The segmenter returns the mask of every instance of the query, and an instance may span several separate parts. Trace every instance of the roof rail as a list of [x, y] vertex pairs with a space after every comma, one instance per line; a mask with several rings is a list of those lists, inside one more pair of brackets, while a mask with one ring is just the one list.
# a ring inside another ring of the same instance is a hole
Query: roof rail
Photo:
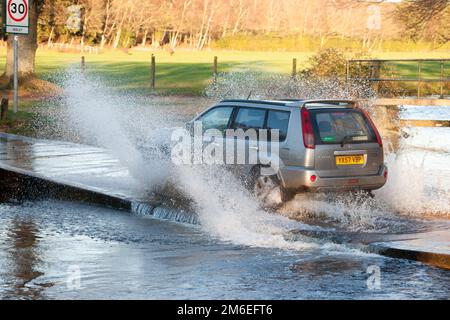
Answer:
[[341, 103], [356, 104], [355, 100], [343, 99], [310, 99], [312, 100], [304, 99], [283, 99], [275, 101], [265, 100], [257, 100], [235, 99], [226, 99], [221, 101], [225, 103], [252, 103], [265, 105], [284, 106], [290, 107], [298, 105], [294, 103], [300, 103], [300, 105], [306, 104], [317, 103], [322, 103], [332, 105], [338, 105]]
[[228, 102], [247, 103], [254, 103], [270, 105], [285, 106], [286, 106], [286, 103], [274, 101], [260, 100], [255, 100], [237, 99], [228, 99], [220, 101], [223, 102]]
[[327, 103], [331, 104], [346, 103], [355, 103], [355, 100], [347, 99], [311, 99], [309, 100], [304, 100], [305, 103]]
[[295, 102], [301, 102], [307, 100], [305, 99], [295, 99], [290, 98], [286, 99], [280, 99], [280, 101]]
[[314, 104], [316, 103], [321, 104], [325, 104], [338, 106], [342, 103], [350, 105], [352, 105], [352, 107], [355, 107], [357, 105], [357, 101], [353, 100], [345, 99], [319, 99], [317, 100], [306, 100], [302, 102], [304, 102], [303, 105]]

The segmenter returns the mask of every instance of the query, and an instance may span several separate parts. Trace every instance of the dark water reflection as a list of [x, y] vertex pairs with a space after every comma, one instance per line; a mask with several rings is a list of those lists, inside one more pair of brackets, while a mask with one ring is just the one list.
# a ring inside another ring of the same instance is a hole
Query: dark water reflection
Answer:
[[[413, 298], [436, 299], [450, 298], [450, 272], [414, 262], [364, 254], [331, 244], [327, 244], [301, 251], [288, 251], [275, 248], [253, 248], [221, 242], [204, 233], [199, 227], [142, 217], [107, 209], [70, 203], [50, 201], [25, 203], [18, 205], [0, 204], [0, 296], [4, 299], [172, 299], [313, 299], [378, 299], [382, 298], [397, 299]], [[381, 269], [381, 289], [369, 290], [367, 286], [367, 268], [374, 265]]]
[[7, 227], [5, 243], [7, 247], [7, 251], [5, 265], [6, 269], [2, 272], [5, 282], [10, 288], [3, 293], [3, 298], [23, 298], [40, 299], [44, 298], [43, 293], [44, 289], [53, 285], [52, 283], [37, 283], [34, 285], [28, 285], [44, 274], [40, 269], [42, 262], [40, 259], [41, 255], [39, 244], [39, 232], [38, 228], [31, 218], [22, 220], [16, 216]]

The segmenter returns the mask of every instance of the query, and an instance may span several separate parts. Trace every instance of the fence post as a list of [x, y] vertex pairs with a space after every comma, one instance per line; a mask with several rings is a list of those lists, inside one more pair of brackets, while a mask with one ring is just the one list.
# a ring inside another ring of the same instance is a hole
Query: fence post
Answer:
[[420, 60], [418, 63], [418, 80], [417, 93], [417, 97], [420, 98], [421, 93], [420, 88], [421, 90], [421, 85], [422, 69], [422, 63]]
[[151, 88], [154, 89], [155, 89], [156, 67], [155, 57], [154, 54], [152, 54], [151, 59]]
[[440, 68], [440, 98], [443, 99], [444, 99], [443, 91], [444, 81], [444, 61], [441, 61]]
[[213, 81], [215, 84], [217, 80], [218, 68], [218, 57], [216, 56], [214, 56], [213, 63]]
[[347, 83], [349, 82], [350, 72], [350, 62], [348, 59], [346, 62], [346, 69], [345, 73], [346, 71], [345, 78]]
[[85, 58], [83, 55], [81, 58], [81, 73], [84, 74], [85, 72]]
[[372, 63], [372, 72], [371, 76], [373, 84], [373, 87], [376, 93], [378, 94], [379, 92], [381, 71], [381, 61], [375, 60], [373, 60]]
[[295, 79], [296, 79], [297, 73], [297, 59], [295, 58], [293, 58], [292, 63], [292, 78]]
[[8, 98], [3, 98], [1, 99], [0, 116], [0, 120], [6, 120], [8, 111], [8, 106], [9, 102]]

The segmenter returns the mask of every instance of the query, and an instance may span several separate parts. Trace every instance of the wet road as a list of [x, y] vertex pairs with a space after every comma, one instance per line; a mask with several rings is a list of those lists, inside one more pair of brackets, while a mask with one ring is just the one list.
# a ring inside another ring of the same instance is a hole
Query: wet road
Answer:
[[[348, 299], [403, 299], [407, 298], [440, 299], [450, 299], [450, 272], [415, 262], [366, 254], [328, 243], [299, 250], [282, 250], [274, 248], [255, 248], [224, 242], [205, 233], [198, 226], [179, 224], [97, 207], [63, 202], [46, 201], [42, 202], [15, 204], [0, 204], [0, 298], [5, 299], [104, 299], [109, 298], [132, 299], [235, 299], [308, 299], [312, 298], [327, 299], [343, 298]], [[372, 273], [366, 273], [370, 266], [380, 267], [380, 289], [368, 280]]]

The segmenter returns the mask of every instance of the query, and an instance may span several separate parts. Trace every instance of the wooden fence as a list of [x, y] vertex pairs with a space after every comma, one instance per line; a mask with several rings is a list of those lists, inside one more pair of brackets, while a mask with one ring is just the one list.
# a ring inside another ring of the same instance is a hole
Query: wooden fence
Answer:
[[450, 59], [391, 59], [387, 60], [373, 59], [360, 59], [358, 60], [348, 60], [346, 68], [346, 79], [349, 80], [353, 78], [352, 70], [356, 71], [361, 70], [364, 66], [370, 70], [368, 80], [374, 84], [374, 88], [378, 91], [379, 85], [384, 82], [399, 83], [416, 83], [416, 90], [418, 99], [422, 96], [422, 88], [424, 83], [437, 84], [435, 93], [443, 99], [446, 94], [450, 94], [450, 92], [445, 92], [444, 88], [450, 84], [450, 77], [446, 72], [446, 66], [450, 70]]
[[[375, 60], [361, 59], [359, 60], [348, 60], [346, 66], [345, 79], [349, 81], [358, 77], [363, 77], [371, 82], [376, 91], [379, 91], [380, 84], [384, 82], [399, 83], [416, 83], [416, 96], [419, 98], [423, 96], [422, 88], [424, 83], [436, 84], [433, 88], [435, 94], [439, 95], [442, 100], [446, 95], [450, 95], [450, 77], [447, 73], [450, 68], [450, 59], [407, 59]], [[156, 90], [156, 56], [152, 54], [150, 60], [150, 87]], [[217, 80], [219, 63], [217, 56], [214, 56], [211, 68], [213, 82]], [[298, 75], [297, 64], [297, 58], [292, 58], [292, 66], [291, 77], [295, 79]], [[85, 69], [85, 58], [83, 55], [81, 65], [82, 73]], [[365, 74], [361, 75], [359, 71], [364, 70]], [[407, 72], [401, 70], [403, 67]], [[425, 65], [427, 70], [423, 69]]]

